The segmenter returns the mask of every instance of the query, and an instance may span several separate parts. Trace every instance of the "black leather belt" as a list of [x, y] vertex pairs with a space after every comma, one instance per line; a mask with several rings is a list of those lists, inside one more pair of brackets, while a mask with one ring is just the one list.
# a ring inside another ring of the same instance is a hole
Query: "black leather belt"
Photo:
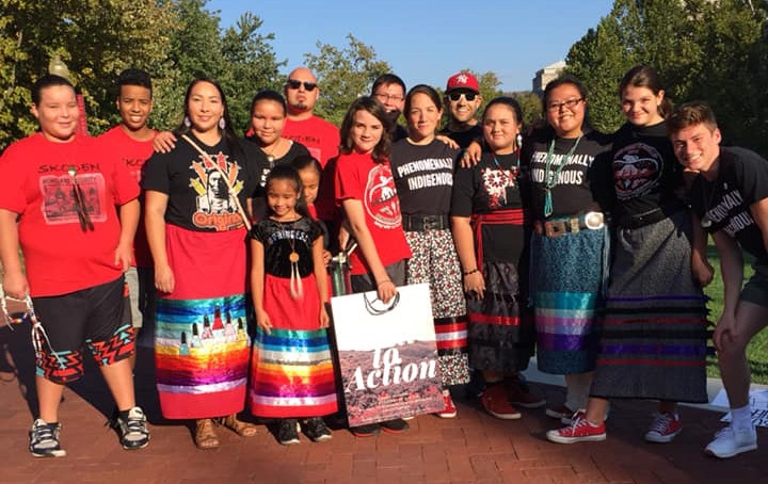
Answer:
[[403, 214], [402, 219], [402, 223], [404, 231], [417, 231], [440, 230], [447, 230], [450, 228], [449, 217], [446, 215], [411, 215]]
[[637, 229], [660, 221], [667, 217], [667, 215], [660, 207], [655, 209], [641, 214], [623, 215], [618, 221], [617, 225], [622, 228]]
[[605, 222], [603, 213], [593, 211], [577, 216], [556, 219], [545, 221], [538, 221], [534, 222], [534, 231], [539, 234], [549, 237], [559, 237], [569, 233], [576, 233], [582, 230], [596, 230], [605, 227]]

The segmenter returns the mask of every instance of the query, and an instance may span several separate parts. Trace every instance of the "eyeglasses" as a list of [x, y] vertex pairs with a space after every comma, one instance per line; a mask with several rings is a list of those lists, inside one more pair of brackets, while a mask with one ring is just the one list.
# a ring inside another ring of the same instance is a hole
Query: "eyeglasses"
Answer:
[[455, 93], [450, 93], [448, 96], [450, 100], [455, 102], [460, 100], [460, 98], [464, 97], [464, 98], [467, 102], [471, 102], [475, 100], [478, 95], [479, 94], [473, 93], [459, 93], [453, 92]]
[[68, 168], [68, 173], [73, 189], [73, 197], [82, 232], [93, 231], [96, 229], [89, 215], [84, 194], [76, 178], [77, 170], [74, 166]]
[[377, 93], [373, 95], [378, 99], [383, 102], [388, 101], [401, 102], [404, 98], [404, 97], [400, 95], [392, 95], [385, 93]]
[[580, 102], [585, 101], [583, 97], [579, 98], [569, 99], [564, 101], [558, 102], [552, 102], [547, 104], [547, 110], [554, 112], [560, 111], [560, 109], [564, 107], [571, 110], [577, 106]]
[[291, 89], [299, 89], [303, 85], [306, 91], [313, 91], [317, 87], [317, 83], [302, 81], [297, 80], [293, 79], [289, 79], [287, 82], [287, 86]]

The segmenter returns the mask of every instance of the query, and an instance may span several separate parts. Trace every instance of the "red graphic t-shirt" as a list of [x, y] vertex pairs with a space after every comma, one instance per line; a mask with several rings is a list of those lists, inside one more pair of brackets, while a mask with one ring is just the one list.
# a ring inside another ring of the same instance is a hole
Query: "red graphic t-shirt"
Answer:
[[[383, 265], [387, 266], [404, 259], [411, 258], [411, 252], [403, 231], [399, 201], [389, 163], [377, 163], [367, 154], [352, 153], [339, 155], [336, 169], [335, 198], [339, 204], [347, 199], [357, 199], [363, 203], [366, 222]], [[362, 257], [361, 250], [355, 250], [350, 257], [352, 275], [362, 275], [368, 273], [370, 269]]]
[[[120, 162], [124, 163], [135, 180], [139, 184], [141, 180], [142, 168], [146, 161], [153, 154], [152, 140], [138, 141], [130, 137], [121, 126], [115, 126], [96, 139], [104, 143], [108, 152], [118, 157]], [[143, 205], [141, 215], [134, 240], [132, 265], [142, 267], [153, 267], [153, 262], [147, 240], [144, 222]]]
[[[93, 138], [76, 136], [73, 141], [66, 143], [50, 142], [39, 132], [11, 145], [0, 159], [0, 208], [22, 214], [18, 225], [20, 245], [25, 258], [26, 270], [32, 296], [52, 296], [65, 294], [111, 281], [121, 276], [122, 268], [114, 263], [115, 250], [119, 242], [120, 226], [116, 208], [138, 197], [140, 188], [131, 177], [125, 165], [119, 162], [104, 149], [104, 145]], [[78, 187], [82, 197], [83, 207], [93, 225], [93, 230], [82, 229], [75, 196]]]

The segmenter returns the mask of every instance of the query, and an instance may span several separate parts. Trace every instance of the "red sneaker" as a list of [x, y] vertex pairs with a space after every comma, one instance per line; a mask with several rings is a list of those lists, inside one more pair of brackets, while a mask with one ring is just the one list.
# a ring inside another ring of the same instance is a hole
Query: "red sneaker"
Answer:
[[457, 410], [453, 402], [449, 391], [445, 390], [443, 391], [444, 405], [444, 409], [436, 414], [439, 418], [453, 418], [457, 416]]
[[546, 405], [546, 400], [535, 395], [531, 392], [526, 382], [518, 376], [507, 380], [505, 382], [507, 389], [507, 396], [510, 403], [517, 406], [529, 409], [539, 408]]
[[573, 419], [570, 425], [557, 430], [551, 430], [546, 433], [547, 439], [555, 443], [568, 444], [585, 441], [602, 441], [606, 439], [605, 425], [604, 422], [598, 425], [595, 425], [587, 420], [586, 416], [583, 412], [579, 412]]
[[503, 384], [496, 384], [485, 389], [481, 397], [481, 404], [486, 411], [493, 416], [500, 419], [510, 420], [521, 419], [521, 413], [510, 403], [507, 394], [507, 390]]
[[682, 431], [682, 423], [678, 415], [667, 413], [657, 413], [648, 431], [645, 435], [645, 440], [649, 442], [660, 443], [669, 443]]

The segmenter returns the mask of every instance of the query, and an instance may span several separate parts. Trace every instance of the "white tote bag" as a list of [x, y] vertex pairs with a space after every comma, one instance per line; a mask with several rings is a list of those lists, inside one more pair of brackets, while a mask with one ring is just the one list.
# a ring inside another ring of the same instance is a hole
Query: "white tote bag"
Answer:
[[397, 296], [387, 306], [378, 300], [376, 291], [333, 297], [331, 301], [336, 344], [349, 424], [352, 427], [399, 418], [441, 411], [444, 405], [442, 393], [429, 288], [428, 283], [399, 287]]

